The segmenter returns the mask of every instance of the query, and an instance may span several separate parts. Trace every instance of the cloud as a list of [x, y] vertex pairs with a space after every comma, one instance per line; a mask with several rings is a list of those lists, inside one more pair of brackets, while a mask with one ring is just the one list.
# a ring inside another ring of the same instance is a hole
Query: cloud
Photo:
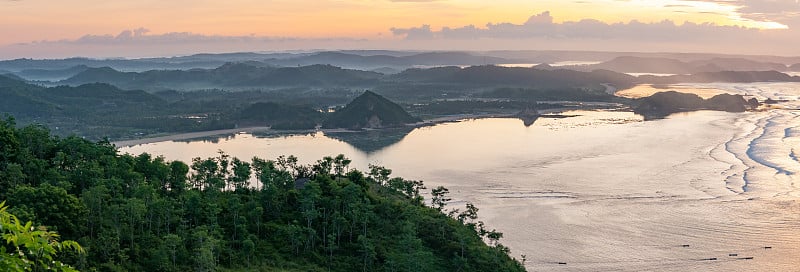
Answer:
[[647, 23], [634, 20], [628, 22], [608, 23], [592, 19], [584, 19], [577, 21], [557, 22], [549, 12], [544, 12], [531, 16], [523, 23], [489, 23], [481, 27], [471, 25], [433, 29], [428, 25], [405, 28], [391, 28], [391, 33], [396, 37], [409, 43], [431, 45], [451, 49], [459, 48], [475, 50], [523, 50], [528, 49], [551, 50], [587, 50], [649, 52], [682, 52], [746, 54], [761, 55], [797, 55], [796, 44], [800, 44], [800, 33], [792, 29], [776, 29], [766, 30], [736, 26], [719, 25], [711, 23], [676, 22], [668, 20], [657, 22]]
[[107, 45], [111, 46], [116, 45], [147, 45], [170, 44], [197, 44], [220, 43], [263, 43], [293, 41], [362, 41], [365, 39], [345, 38], [322, 38], [310, 39], [286, 37], [277, 37], [257, 36], [253, 35], [245, 36], [206, 35], [189, 32], [171, 32], [160, 34], [150, 34], [151, 30], [141, 27], [136, 29], [124, 30], [116, 35], [105, 34], [101, 35], [88, 34], [75, 39], [69, 39], [50, 41], [51, 40], [36, 41], [28, 43], [19, 43], [15, 45]]
[[434, 38], [434, 33], [431, 29], [430, 25], [423, 25], [419, 27], [404, 28], [406, 29], [400, 28], [391, 28], [390, 31], [395, 35], [403, 35], [409, 40], [421, 40]]
[[152, 34], [147, 28], [137, 28], [123, 31], [115, 35], [100, 35], [88, 34], [75, 39], [56, 40], [52, 41], [48, 40], [14, 44], [0, 47], [0, 59], [9, 59], [22, 57], [45, 58], [58, 58], [79, 56], [103, 58], [108, 57], [141, 57], [182, 55], [198, 53], [203, 53], [281, 51], [286, 50], [306, 50], [324, 48], [362, 48], [367, 41], [363, 39], [347, 38], [313, 38], [315, 39], [285, 37], [249, 36], [238, 36], [206, 35], [188, 32], [172, 32], [160, 34]]
[[120, 44], [145, 44], [154, 43], [177, 44], [220, 42], [263, 42], [277, 40], [275, 38], [256, 36], [230, 36], [208, 35], [199, 34], [188, 32], [172, 32], [160, 34], [147, 34], [151, 31], [144, 28], [125, 30], [116, 35], [85, 35], [77, 39], [71, 40], [45, 41], [36, 42], [43, 44], [77, 44], [96, 45], [103, 44], [107, 45]]
[[483, 29], [472, 25], [454, 28], [444, 27], [440, 30], [432, 30], [429, 25], [409, 28], [390, 28], [393, 34], [409, 40], [436, 39], [457, 40], [492, 39], [522, 39], [539, 38], [562, 39], [588, 39], [667, 41], [688, 41], [693, 42], [705, 40], [732, 40], [748, 37], [758, 36], [761, 30], [735, 26], [722, 26], [709, 23], [696, 23], [686, 22], [679, 24], [669, 20], [652, 23], [645, 23], [634, 20], [626, 23], [607, 23], [592, 19], [586, 19], [561, 23], [555, 23], [553, 18], [549, 12], [544, 12], [532, 16], [523, 24], [507, 23], [487, 24]]
[[122, 31], [114, 35], [86, 35], [73, 39], [29, 42], [0, 47], [0, 59], [25, 57], [42, 58], [58, 58], [78, 56], [91, 57], [138, 57], [183, 55], [196, 53], [253, 52], [295, 50], [379, 49], [400, 50], [575, 50], [655, 52], [706, 52], [769, 55], [797, 55], [796, 44], [800, 44], [800, 36], [796, 30], [764, 30], [734, 26], [722, 26], [709, 23], [678, 23], [667, 20], [649, 23], [636, 21], [609, 23], [591, 19], [563, 22], [557, 21], [549, 11], [531, 16], [523, 22], [505, 22], [434, 29], [431, 25], [425, 24], [413, 27], [391, 28], [392, 36], [369, 39], [337, 38], [300, 38], [246, 35], [240, 36], [207, 35], [188, 32], [154, 33], [143, 27]]
[[773, 21], [792, 26], [800, 27], [796, 22], [800, 22], [800, 1], [794, 0], [707, 0], [698, 2], [708, 2], [728, 6], [736, 7], [736, 12], [743, 18], [759, 20]]

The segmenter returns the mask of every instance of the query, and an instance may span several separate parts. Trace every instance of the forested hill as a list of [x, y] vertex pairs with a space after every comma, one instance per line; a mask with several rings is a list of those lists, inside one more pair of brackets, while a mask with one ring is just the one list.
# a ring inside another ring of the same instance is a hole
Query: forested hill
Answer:
[[[256, 158], [251, 161], [243, 161], [220, 153], [219, 157], [193, 160], [190, 164], [178, 161], [169, 162], [147, 155], [121, 155], [108, 142], [94, 143], [76, 137], [56, 138], [40, 127], [16, 128], [12, 119], [0, 121], [0, 200], [6, 199], [11, 213], [58, 232], [62, 239], [78, 241], [86, 251], [85, 255], [58, 255], [60, 259], [83, 271], [453, 271], [524, 271], [523, 265], [509, 257], [509, 249], [498, 242], [502, 235], [477, 220], [477, 208], [471, 204], [447, 211], [447, 190], [440, 187], [433, 190], [432, 207], [426, 206], [421, 194], [424, 188], [422, 182], [393, 177], [390, 170], [380, 167], [370, 167], [368, 174], [349, 168], [350, 161], [342, 156], [324, 158], [312, 165], [299, 165], [295, 157], [282, 157], [273, 162]], [[253, 178], [255, 186], [247, 184]]]
[[344, 52], [321, 52], [312, 54], [288, 58], [268, 59], [264, 61], [268, 63], [281, 66], [293, 66], [319, 64], [323, 63], [328, 64], [347, 67], [353, 67], [361, 69], [366, 69], [380, 67], [393, 67], [400, 68], [424, 65], [478, 65], [508, 63], [520, 62], [515, 60], [489, 56], [475, 55], [464, 52], [435, 52], [419, 53], [408, 55], [397, 56], [387, 55], [361, 55]]
[[639, 76], [639, 80], [644, 83], [664, 84], [687, 83], [702, 83], [723, 82], [740, 83], [763, 82], [800, 82], [800, 77], [796, 76], [791, 76], [787, 74], [775, 71], [724, 71], [720, 72], [705, 72], [688, 75], [656, 76], [648, 75]]
[[432, 83], [481, 88], [488, 86], [515, 86], [532, 87], [536, 86], [549, 87], [574, 87], [609, 83], [619, 88], [631, 87], [636, 81], [635, 77], [619, 73], [601, 70], [590, 72], [567, 70], [544, 70], [529, 68], [490, 66], [476, 66], [464, 68], [454, 67], [445, 67], [422, 69], [410, 69], [396, 75], [385, 75], [374, 72], [346, 69], [328, 65], [315, 65], [295, 67], [276, 67], [260, 62], [244, 62], [240, 63], [229, 63], [214, 69], [170, 70], [154, 70], [143, 72], [121, 72], [108, 67], [88, 69], [68, 79], [58, 82], [58, 84], [76, 85], [99, 82], [111, 84], [124, 89], [140, 89], [152, 92], [171, 89], [182, 90], [191, 90], [215, 88], [240, 89], [259, 88], [266, 89], [292, 87], [373, 87], [385, 84], [399, 84], [413, 90], [415, 84], [427, 84]]
[[122, 88], [135, 89], [141, 89], [153, 91], [173, 89], [203, 89], [233, 87], [280, 87], [303, 86], [368, 86], [376, 83], [376, 81], [382, 74], [372, 72], [353, 70], [327, 65], [313, 65], [297, 67], [275, 67], [257, 62], [244, 62], [240, 63], [229, 63], [213, 69], [171, 70], [154, 70], [143, 72], [121, 72], [108, 67], [96, 68], [91, 68], [58, 83], [63, 84], [76, 85], [99, 82], [108, 83]]
[[330, 128], [347, 128], [351, 129], [372, 128], [381, 128], [405, 125], [422, 121], [421, 119], [413, 117], [399, 105], [371, 91], [367, 91], [349, 103], [343, 108], [331, 114], [327, 120], [323, 123], [323, 127]]
[[506, 67], [488, 65], [484, 66], [473, 66], [464, 68], [454, 67], [444, 67], [425, 69], [409, 69], [399, 74], [392, 76], [392, 80], [401, 81], [462, 84], [485, 86], [530, 86], [551, 88], [556, 87], [569, 87], [593, 85], [609, 83], [619, 88], [624, 88], [632, 86], [636, 83], [636, 77], [620, 73], [603, 70], [597, 70], [590, 72], [586, 72], [562, 69], [549, 70], [532, 68], [514, 67]]
[[164, 101], [154, 95], [141, 91], [129, 91], [121, 90], [114, 86], [102, 83], [87, 84], [75, 87], [63, 86], [48, 88], [30, 84], [0, 75], [0, 94], [3, 98], [0, 102], [0, 113], [13, 114], [27, 118], [39, 120], [68, 119], [95, 119], [102, 118], [109, 119], [133, 112], [141, 113], [154, 110], [167, 104]]

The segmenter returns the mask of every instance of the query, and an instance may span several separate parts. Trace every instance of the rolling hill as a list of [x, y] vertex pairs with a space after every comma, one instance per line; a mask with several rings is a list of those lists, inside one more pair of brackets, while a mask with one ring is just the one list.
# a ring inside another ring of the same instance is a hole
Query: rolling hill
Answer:
[[352, 129], [392, 127], [422, 121], [410, 115], [399, 105], [371, 91], [366, 91], [343, 108], [331, 114], [323, 124], [324, 128], [345, 128]]

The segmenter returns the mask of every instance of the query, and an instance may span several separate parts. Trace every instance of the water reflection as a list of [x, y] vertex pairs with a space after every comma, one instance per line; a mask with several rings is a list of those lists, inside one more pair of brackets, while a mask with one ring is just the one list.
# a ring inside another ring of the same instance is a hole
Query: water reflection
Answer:
[[238, 133], [233, 133], [229, 134], [224, 134], [209, 136], [195, 138], [175, 140], [175, 142], [182, 142], [187, 143], [198, 142], [216, 144], [220, 142], [221, 141], [227, 141], [234, 140], [236, 137]]
[[[430, 187], [442, 185], [449, 188], [455, 200], [474, 202], [480, 209], [481, 220], [504, 233], [504, 243], [512, 249], [515, 256], [527, 255], [529, 270], [564, 271], [795, 271], [800, 254], [800, 212], [795, 176], [777, 175], [773, 168], [758, 165], [756, 161], [799, 167], [793, 155], [797, 142], [792, 133], [800, 121], [792, 111], [775, 111], [735, 113], [711, 111], [679, 113], [658, 121], [646, 122], [631, 112], [609, 111], [567, 111], [568, 118], [540, 118], [527, 128], [519, 119], [505, 118], [466, 120], [415, 129], [369, 151], [352, 139], [345, 140], [323, 133], [259, 137], [251, 134], [228, 135], [213, 142], [161, 142], [120, 149], [133, 154], [144, 152], [164, 156], [169, 160], [189, 160], [193, 157], [213, 157], [219, 149], [244, 160], [254, 156], [271, 159], [281, 155], [296, 155], [305, 165], [325, 156], [344, 154], [353, 160], [353, 168], [365, 170], [370, 163], [390, 167], [397, 176], [423, 181]], [[745, 85], [704, 84], [697, 88], [717, 87], [728, 92], [749, 94], [776, 99], [797, 97], [798, 84], [762, 84]], [[741, 260], [729, 256], [733, 253], [754, 259]], [[741, 190], [745, 178], [749, 180], [747, 193]], [[463, 207], [463, 203], [451, 203], [450, 208]]]
[[406, 128], [397, 128], [377, 130], [346, 132], [334, 132], [326, 133], [325, 136], [344, 142], [365, 153], [371, 153], [385, 148], [392, 145], [396, 144], [401, 141], [410, 133], [415, 129], [408, 127]]
[[[477, 129], [466, 132], [453, 132], [444, 137], [453, 139], [469, 135], [484, 134], [488, 136], [503, 131], [516, 134], [529, 128], [536, 130], [540, 129], [555, 130], [583, 127], [589, 127], [607, 124], [620, 124], [644, 121], [642, 117], [633, 113], [609, 110], [605, 111], [572, 110], [560, 113], [535, 116], [522, 115], [506, 118], [467, 119], [454, 122], [414, 128], [410, 127], [375, 130], [322, 132], [323, 131], [305, 132], [285, 132], [277, 131], [244, 133], [244, 132], [170, 141], [159, 142], [123, 148], [120, 150], [133, 153], [147, 152], [165, 156], [169, 159], [189, 161], [194, 157], [214, 157], [219, 149], [238, 156], [237, 150], [241, 150], [248, 154], [241, 158], [250, 158], [255, 151], [265, 147], [272, 149], [277, 146], [292, 152], [280, 153], [268, 152], [269, 156], [259, 155], [262, 157], [271, 158], [283, 155], [290, 155], [298, 152], [302, 153], [310, 148], [317, 150], [339, 150], [315, 155], [309, 154], [308, 158], [315, 158], [342, 153], [352, 157], [369, 156], [405, 141], [409, 136], [435, 128], [439, 130], [452, 130], [454, 124], [461, 123], [465, 125], [474, 124]], [[196, 154], [190, 157], [183, 156], [183, 154]], [[443, 140], [441, 144], [447, 144], [448, 140]], [[315, 154], [320, 152], [310, 152]]]

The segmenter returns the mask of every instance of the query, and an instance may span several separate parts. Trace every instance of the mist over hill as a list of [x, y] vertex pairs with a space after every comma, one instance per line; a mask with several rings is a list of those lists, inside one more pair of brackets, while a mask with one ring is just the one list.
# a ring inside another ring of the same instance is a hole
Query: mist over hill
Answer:
[[245, 63], [228, 63], [213, 69], [171, 70], [152, 70], [144, 72], [121, 72], [108, 67], [88, 69], [68, 79], [59, 82], [59, 84], [77, 85], [95, 82], [105, 82], [125, 88], [132, 88], [149, 90], [153, 91], [169, 89], [195, 89], [257, 87], [321, 86], [354, 86], [374, 84], [382, 74], [374, 72], [345, 69], [328, 65], [313, 65], [298, 67], [273, 67], [263, 63], [247, 62]]
[[724, 58], [718, 57], [707, 59], [689, 61], [687, 62], [671, 58], [647, 57], [639, 57], [626, 56], [617, 58], [597, 64], [574, 68], [590, 70], [599, 69], [603, 69], [626, 73], [654, 73], [677, 74], [689, 74], [707, 72], [738, 71], [786, 71], [790, 69], [786, 64], [773, 62], [766, 62], [743, 58]]
[[[331, 127], [355, 128], [384, 127], [412, 122], [406, 110], [427, 118], [450, 114], [512, 114], [534, 106], [540, 101], [573, 101], [629, 104], [629, 100], [613, 96], [613, 91], [641, 84], [705, 83], [712, 82], [792, 82], [800, 79], [777, 71], [757, 71], [763, 69], [789, 67], [783, 64], [742, 58], [702, 58], [715, 55], [675, 55], [685, 60], [648, 57], [618, 57], [599, 64], [574, 66], [540, 64], [527, 67], [511, 67], [495, 65], [431, 65], [386, 74], [319, 63], [299, 66], [281, 66], [291, 64], [327, 62], [349, 65], [407, 65], [414, 64], [525, 61], [529, 58], [610, 57], [611, 53], [571, 52], [506, 52], [492, 53], [515, 58], [504, 58], [457, 52], [428, 52], [366, 51], [264, 54], [259, 53], [203, 54], [182, 57], [129, 60], [95, 60], [78, 58], [59, 60], [17, 60], [0, 62], [0, 67], [14, 66], [2, 79], [2, 112], [20, 117], [20, 123], [40, 123], [61, 129], [56, 134], [74, 133], [91, 137], [131, 138], [141, 135], [233, 128], [242, 125], [270, 126], [281, 129], [310, 129], [321, 124]], [[365, 106], [352, 111], [341, 107], [362, 94], [366, 89], [391, 101], [385, 112], [402, 112], [399, 118], [379, 116], [380, 122], [369, 122], [373, 116]], [[111, 64], [132, 67], [136, 65], [166, 63], [176, 66], [200, 63], [222, 63], [210, 68], [170, 69], [154, 69], [143, 71], [120, 70], [110, 66], [92, 67], [97, 64]], [[347, 122], [335, 123], [344, 113], [332, 114], [329, 120], [319, 114], [335, 108], [370, 116], [349, 116]], [[689, 71], [693, 73], [667, 76], [644, 75], [633, 76], [620, 71], [669, 72]], [[58, 81], [36, 81], [28, 78], [62, 77], [73, 73], [69, 78]]]
[[[208, 54], [209, 53], [170, 57], [126, 59], [97, 59], [77, 57], [62, 59], [17, 59], [0, 61], [0, 72], [5, 73], [14, 73], [28, 80], [58, 80], [71, 76], [67, 71], [78, 69], [83, 66], [92, 68], [109, 67], [119, 71], [132, 72], [139, 72], [151, 70], [173, 70], [212, 69], [231, 62], [262, 62], [274, 66], [287, 66], [292, 67], [325, 64], [346, 68], [364, 70], [378, 70], [394, 73], [410, 68], [416, 68], [436, 66], [472, 66], [496, 64], [536, 64], [572, 61], [609, 62], [593, 69], [606, 69], [622, 72], [652, 72], [656, 69], [632, 69], [636, 66], [643, 66], [649, 62], [668, 59], [680, 62], [670, 71], [678, 73], [695, 72], [697, 67], [718, 68], [725, 70], [775, 70], [782, 71], [789, 68], [781, 68], [778, 64], [786, 66], [800, 63], [800, 57], [762, 56], [697, 53], [656, 53], [622, 52], [567, 51], [551, 50], [487, 51], [427, 51], [357, 50], [337, 51], [277, 52], [262, 53], [250, 52]], [[626, 63], [635, 65], [630, 67], [620, 67]], [[704, 71], [721, 71], [705, 69]], [[576, 69], [582, 67], [570, 67]]]

